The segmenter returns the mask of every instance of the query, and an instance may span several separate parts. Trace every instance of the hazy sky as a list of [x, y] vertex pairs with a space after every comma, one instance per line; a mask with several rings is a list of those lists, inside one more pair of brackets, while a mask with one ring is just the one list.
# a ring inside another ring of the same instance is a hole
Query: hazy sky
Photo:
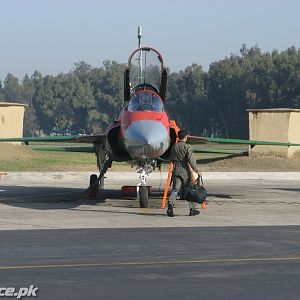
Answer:
[[0, 80], [3, 81], [8, 71], [21, 79], [27, 72], [30, 76], [36, 70], [41, 71], [43, 75], [70, 71], [76, 61], [85, 61], [95, 67], [101, 66], [103, 61], [107, 59], [122, 63], [127, 62], [128, 56], [137, 46], [137, 26], [141, 25], [143, 29], [142, 45], [150, 45], [160, 50], [168, 67], [173, 71], [178, 71], [193, 63], [201, 64], [206, 71], [210, 63], [238, 52], [243, 42], [249, 47], [257, 44], [264, 52], [274, 49], [283, 50], [290, 46], [300, 47], [300, 0], [158, 0], [104, 0], [0, 0]]

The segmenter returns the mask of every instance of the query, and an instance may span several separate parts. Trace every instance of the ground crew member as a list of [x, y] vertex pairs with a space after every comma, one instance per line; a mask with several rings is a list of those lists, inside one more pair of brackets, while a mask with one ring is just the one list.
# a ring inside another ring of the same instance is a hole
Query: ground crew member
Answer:
[[[173, 176], [173, 185], [172, 192], [169, 199], [168, 204], [167, 215], [170, 217], [174, 217], [174, 211], [173, 209], [177, 198], [178, 192], [180, 192], [182, 187], [186, 186], [191, 182], [192, 178], [192, 168], [200, 177], [202, 174], [198, 169], [197, 165], [191, 145], [186, 143], [187, 139], [187, 134], [185, 130], [180, 130], [178, 133], [178, 137], [179, 141], [173, 146], [171, 150], [171, 154], [170, 158], [174, 165]], [[194, 203], [189, 202], [189, 215], [192, 216], [198, 215], [200, 212], [195, 207]]]

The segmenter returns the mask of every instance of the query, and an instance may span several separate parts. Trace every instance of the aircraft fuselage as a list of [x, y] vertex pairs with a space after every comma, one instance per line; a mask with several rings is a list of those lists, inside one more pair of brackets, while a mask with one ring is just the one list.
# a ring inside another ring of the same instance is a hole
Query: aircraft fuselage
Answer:
[[124, 101], [128, 102], [121, 112], [117, 120], [108, 128], [107, 132], [108, 152], [112, 160], [121, 161], [127, 161], [132, 160], [148, 162], [154, 159], [161, 157], [170, 147], [172, 140], [170, 131], [171, 129], [169, 118], [166, 112], [164, 102], [166, 86], [167, 76], [166, 70], [163, 65], [163, 59], [159, 52], [152, 48], [144, 47], [136, 50], [130, 55], [127, 68], [124, 75]]

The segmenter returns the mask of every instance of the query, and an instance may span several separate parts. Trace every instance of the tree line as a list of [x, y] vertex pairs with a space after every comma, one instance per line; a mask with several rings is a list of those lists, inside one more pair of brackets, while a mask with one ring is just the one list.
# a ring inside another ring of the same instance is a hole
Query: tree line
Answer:
[[[237, 138], [248, 138], [248, 114], [245, 109], [254, 108], [278, 108], [283, 107], [300, 108], [300, 49], [291, 47], [283, 51], [262, 52], [258, 46], [247, 48], [244, 44], [238, 54], [233, 54], [211, 64], [207, 73], [202, 69], [201, 65], [193, 64], [178, 72], [169, 72], [166, 99], [166, 107], [172, 119], [175, 119], [180, 126], [186, 128], [190, 133], [198, 135]], [[24, 126], [24, 136], [31, 136], [42, 134], [95, 134], [103, 132], [107, 126], [117, 118], [118, 114], [124, 105], [123, 96], [123, 74], [126, 66], [113, 61], [105, 61], [101, 67], [95, 68], [82, 61], [75, 64], [73, 69], [69, 72], [56, 75], [43, 75], [37, 71], [30, 77], [26, 74], [22, 80], [9, 73], [0, 84], [0, 101], [18, 102], [28, 104], [25, 115]]]

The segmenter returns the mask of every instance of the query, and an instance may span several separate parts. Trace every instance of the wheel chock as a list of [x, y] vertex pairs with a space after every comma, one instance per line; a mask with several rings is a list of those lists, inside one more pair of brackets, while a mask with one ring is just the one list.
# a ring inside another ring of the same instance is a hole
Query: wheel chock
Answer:
[[[121, 190], [123, 195], [128, 196], [136, 196], [137, 190], [137, 186], [122, 186]], [[146, 186], [148, 190], [149, 195], [152, 191], [152, 186]]]

